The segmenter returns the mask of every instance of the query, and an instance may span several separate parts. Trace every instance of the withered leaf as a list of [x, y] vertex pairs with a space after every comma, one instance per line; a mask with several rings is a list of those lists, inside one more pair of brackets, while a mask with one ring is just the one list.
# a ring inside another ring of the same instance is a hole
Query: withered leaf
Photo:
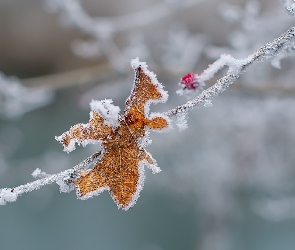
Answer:
[[159, 113], [155, 113], [149, 114], [149, 106], [151, 103], [164, 102], [169, 98], [167, 92], [163, 90], [163, 86], [158, 82], [155, 75], [151, 72], [147, 70], [146, 64], [134, 59], [131, 63], [135, 73], [134, 85], [131, 94], [126, 102], [126, 107], [122, 115], [118, 115], [119, 108], [111, 104], [110, 100], [92, 102], [92, 110], [90, 114], [90, 121], [86, 124], [77, 124], [56, 139], [63, 144], [65, 151], [72, 151], [75, 147], [75, 143], [86, 145], [87, 143], [100, 142], [103, 148], [103, 154], [99, 162], [97, 162], [93, 168], [87, 172], [82, 172], [77, 180], [74, 182], [78, 197], [82, 199], [86, 199], [105, 190], [109, 191], [113, 199], [119, 207], [126, 210], [134, 205], [143, 186], [144, 178], [144, 165], [147, 165], [155, 173], [160, 171], [155, 161], [148, 152], [144, 149], [149, 141], [148, 136], [149, 130], [161, 130], [169, 128], [170, 119]]

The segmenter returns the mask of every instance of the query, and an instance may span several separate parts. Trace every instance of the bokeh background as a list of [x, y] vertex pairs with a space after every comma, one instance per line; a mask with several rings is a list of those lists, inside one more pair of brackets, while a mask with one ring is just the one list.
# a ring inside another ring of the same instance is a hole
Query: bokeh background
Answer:
[[[0, 249], [36, 249], [171, 250], [280, 250], [295, 250], [295, 114], [295, 81], [294, 60], [291, 56], [282, 60], [280, 69], [278, 60], [256, 64], [224, 93], [213, 100], [213, 107], [201, 107], [189, 113], [188, 130], [180, 132], [174, 124], [174, 131], [161, 134], [151, 133], [153, 144], [148, 148], [163, 171], [155, 176], [147, 168], [145, 186], [135, 207], [126, 212], [118, 209], [107, 192], [86, 201], [77, 200], [74, 192], [69, 194], [59, 193], [58, 186], [54, 184], [24, 195], [14, 203], [0, 207]], [[148, 0], [143, 1], [127, 0], [81, 0], [81, 4], [75, 0], [60, 1], [14, 0], [0, 0], [0, 147], [0, 187], [11, 187], [33, 181], [32, 173], [37, 167], [48, 173], [56, 173], [74, 166], [96, 150], [95, 146], [80, 148], [68, 155], [54, 138], [70, 128], [74, 124], [88, 121], [90, 100], [110, 98], [123, 109], [133, 83], [133, 71], [129, 63], [131, 59], [138, 56], [149, 65], [169, 92], [170, 96], [168, 103], [155, 106], [152, 110], [165, 111], [188, 100], [175, 94], [180, 77], [189, 72], [201, 72], [224, 52], [242, 59], [293, 26], [295, 21], [278, 0], [245, 1], [205, 0]], [[211, 84], [222, 75], [222, 70], [207, 86]]]

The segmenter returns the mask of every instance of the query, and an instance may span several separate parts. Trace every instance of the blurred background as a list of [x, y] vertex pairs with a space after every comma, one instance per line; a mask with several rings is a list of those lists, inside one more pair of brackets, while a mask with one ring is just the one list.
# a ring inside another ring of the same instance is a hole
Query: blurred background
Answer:
[[[281, 60], [256, 64], [224, 93], [213, 100], [213, 106], [194, 110], [189, 115], [187, 131], [179, 132], [176, 125], [172, 132], [161, 134], [151, 133], [153, 144], [148, 148], [163, 172], [154, 175], [147, 168], [145, 186], [136, 205], [126, 212], [118, 209], [107, 192], [86, 201], [77, 200], [74, 192], [69, 194], [59, 193], [58, 186], [54, 184], [24, 195], [14, 203], [0, 207], [0, 235], [1, 249], [33, 249], [174, 250], [182, 249], [195, 250], [294, 250], [295, 244], [295, 115], [295, 82], [294, 60], [291, 55]], [[69, 155], [62, 151], [62, 147], [53, 137], [67, 131], [73, 124], [89, 121], [89, 101], [110, 98], [123, 109], [124, 103], [130, 92], [134, 77], [130, 62], [132, 58], [138, 57], [149, 65], [149, 69], [156, 73], [170, 95], [169, 102], [151, 108], [158, 111], [165, 111], [188, 100], [175, 94], [179, 80], [187, 72], [199, 73], [223, 53], [228, 53], [237, 58], [243, 58], [274, 39], [294, 25], [295, 20], [279, 0], [230, 0], [147, 0], [143, 1], [71, 0], [0, 0], [0, 119], [0, 187], [12, 187], [33, 181], [32, 173], [37, 167], [48, 173], [56, 173], [72, 167], [97, 150], [94, 145], [77, 149]], [[214, 83], [225, 71], [221, 71], [207, 86]]]

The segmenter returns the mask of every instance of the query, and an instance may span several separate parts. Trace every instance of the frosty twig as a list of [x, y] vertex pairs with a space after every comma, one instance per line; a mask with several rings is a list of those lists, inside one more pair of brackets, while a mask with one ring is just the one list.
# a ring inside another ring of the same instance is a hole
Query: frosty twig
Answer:
[[295, 16], [295, 2], [291, 0], [282, 0], [283, 3], [286, 9], [294, 16]]
[[184, 104], [177, 107], [165, 113], [168, 116], [174, 116], [181, 113], [186, 113], [190, 111], [196, 107], [202, 104], [207, 102], [211, 102], [212, 98], [216, 96], [226, 90], [228, 86], [234, 82], [245, 70], [255, 62], [271, 59], [280, 54], [286, 51], [294, 50], [295, 46], [294, 38], [295, 34], [295, 27], [292, 27], [272, 42], [268, 43], [252, 54], [246, 58], [242, 59], [236, 59], [228, 55], [223, 55], [215, 62], [208, 67], [199, 77], [199, 81], [203, 82], [209, 79], [219, 70], [225, 66], [229, 67], [227, 74], [216, 82], [213, 86], [205, 90], [199, 95], [193, 99]]
[[0, 205], [4, 205], [8, 202], [15, 202], [18, 197], [24, 193], [27, 193], [39, 189], [44, 186], [54, 183], [58, 183], [60, 186], [60, 191], [64, 192], [68, 192], [72, 190], [71, 184], [75, 179], [78, 174], [83, 170], [87, 169], [87, 167], [98, 159], [100, 155], [100, 152], [97, 152], [87, 158], [72, 168], [61, 172], [57, 174], [53, 174], [29, 183], [13, 188], [6, 188], [0, 189]]

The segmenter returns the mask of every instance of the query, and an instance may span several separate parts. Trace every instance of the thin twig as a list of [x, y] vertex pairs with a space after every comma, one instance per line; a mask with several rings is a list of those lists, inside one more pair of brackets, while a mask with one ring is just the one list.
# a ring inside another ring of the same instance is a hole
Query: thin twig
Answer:
[[284, 5], [286, 9], [291, 15], [295, 16], [295, 2], [291, 0], [281, 0]]
[[[268, 43], [252, 54], [244, 59], [235, 59], [231, 57], [230, 60], [235, 62], [240, 67], [233, 67], [226, 62], [229, 67], [227, 74], [216, 82], [213, 86], [203, 91], [200, 95], [184, 104], [177, 107], [166, 112], [165, 115], [170, 117], [182, 113], [187, 113], [193, 109], [208, 101], [211, 101], [211, 99], [224, 91], [244, 72], [250, 66], [255, 62], [271, 59], [279, 54], [284, 51], [290, 48], [291, 44], [289, 43], [294, 39], [295, 33], [295, 27], [293, 27], [272, 42]], [[211, 71], [213, 63], [204, 72]], [[215, 63], [219, 62], [217, 60]]]
[[54, 183], [61, 182], [65, 184], [66, 185], [71, 185], [73, 182], [78, 176], [81, 171], [87, 169], [89, 165], [98, 160], [101, 154], [100, 150], [99, 152], [95, 153], [84, 160], [72, 168], [61, 172], [57, 174], [53, 174], [29, 183], [22, 185], [9, 189], [0, 189], [0, 204], [4, 206], [6, 202], [11, 202], [15, 200], [5, 200], [6, 196], [3, 196], [2, 190], [8, 190], [15, 195], [15, 199], [24, 193], [27, 193], [32, 191], [37, 190], [44, 186]]

